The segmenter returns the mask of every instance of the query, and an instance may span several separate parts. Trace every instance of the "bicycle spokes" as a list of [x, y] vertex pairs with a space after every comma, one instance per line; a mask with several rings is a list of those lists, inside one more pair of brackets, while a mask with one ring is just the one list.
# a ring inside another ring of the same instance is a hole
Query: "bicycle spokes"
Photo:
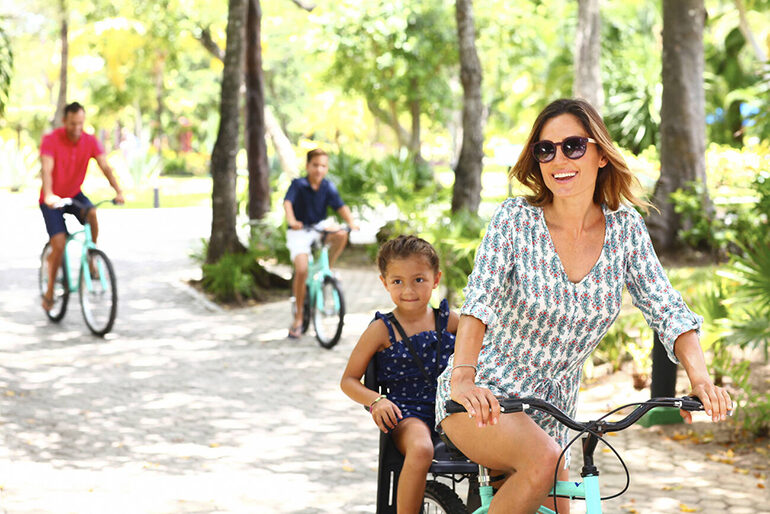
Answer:
[[344, 302], [341, 290], [337, 282], [334, 278], [326, 276], [324, 280], [321, 290], [317, 293], [315, 309], [313, 315], [313, 320], [317, 338], [320, 344], [326, 348], [331, 348], [338, 342], [341, 335], [345, 311], [344, 308]]
[[103, 335], [111, 329], [116, 315], [117, 297], [116, 280], [112, 266], [108, 258], [101, 250], [89, 250], [86, 264], [81, 267], [80, 276], [80, 300], [85, 322], [93, 333], [97, 335]]

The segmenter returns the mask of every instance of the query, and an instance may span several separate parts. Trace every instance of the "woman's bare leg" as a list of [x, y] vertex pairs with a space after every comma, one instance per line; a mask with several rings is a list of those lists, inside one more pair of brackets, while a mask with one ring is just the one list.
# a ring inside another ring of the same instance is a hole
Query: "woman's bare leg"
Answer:
[[[508, 414], [500, 416], [497, 424], [479, 428], [474, 420], [465, 413], [449, 415], [442, 422], [442, 426], [448, 436], [468, 458], [486, 467], [512, 474], [499, 489], [495, 495], [490, 506], [489, 514], [532, 514], [543, 504], [551, 501], [547, 497], [553, 485], [553, 475], [561, 449], [552, 438], [524, 413]], [[567, 513], [562, 508], [563, 502], [559, 502], [559, 512]]]

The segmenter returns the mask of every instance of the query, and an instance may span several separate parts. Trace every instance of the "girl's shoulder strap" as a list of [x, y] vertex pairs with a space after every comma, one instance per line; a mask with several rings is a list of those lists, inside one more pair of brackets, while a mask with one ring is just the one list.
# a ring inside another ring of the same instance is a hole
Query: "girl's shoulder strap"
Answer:
[[441, 300], [439, 307], [433, 309], [434, 313], [436, 332], [439, 334], [446, 329], [448, 325], [449, 315], [449, 311], [448, 302], [446, 298]]
[[392, 312], [386, 313], [384, 314], [378, 311], [377, 311], [373, 320], [371, 321], [373, 322], [378, 319], [382, 320], [388, 330], [389, 336], [391, 343], [395, 342], [395, 335], [393, 327], [392, 322], [395, 318]]

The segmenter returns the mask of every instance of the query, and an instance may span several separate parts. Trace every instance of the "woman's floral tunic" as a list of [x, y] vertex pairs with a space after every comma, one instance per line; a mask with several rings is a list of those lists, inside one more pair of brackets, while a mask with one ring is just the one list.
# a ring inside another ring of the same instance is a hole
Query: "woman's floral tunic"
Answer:
[[[555, 249], [541, 208], [529, 205], [524, 198], [513, 198], [505, 201], [496, 211], [476, 255], [475, 266], [464, 291], [466, 299], [460, 312], [481, 320], [487, 327], [477, 363], [476, 384], [490, 389], [495, 396], [535, 397], [547, 400], [574, 417], [583, 364], [598, 344], [620, 312], [624, 284], [649, 325], [659, 334], [670, 359], [677, 362], [673, 352], [674, 342], [681, 333], [700, 328], [703, 319], [688, 309], [678, 292], [673, 289], [654, 251], [644, 222], [636, 211], [624, 205], [614, 212], [603, 206], [605, 225], [604, 244], [596, 264], [580, 282], [574, 283], [569, 280]], [[437, 425], [447, 415], [444, 405], [450, 394], [452, 360], [439, 378], [436, 408]], [[569, 430], [548, 415], [534, 412], [532, 418], [564, 448]]]

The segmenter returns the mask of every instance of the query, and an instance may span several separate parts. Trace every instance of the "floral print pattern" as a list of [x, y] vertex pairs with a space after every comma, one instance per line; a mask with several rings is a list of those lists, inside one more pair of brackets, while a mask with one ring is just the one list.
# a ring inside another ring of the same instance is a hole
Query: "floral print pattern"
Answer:
[[[476, 256], [475, 266], [464, 291], [466, 298], [461, 313], [476, 317], [487, 326], [477, 364], [476, 385], [488, 388], [498, 397], [535, 397], [547, 400], [574, 417], [583, 365], [619, 314], [624, 284], [651, 328], [659, 334], [670, 359], [677, 362], [673, 352], [674, 342], [681, 333], [700, 328], [703, 319], [691, 311], [671, 285], [655, 253], [643, 220], [635, 210], [624, 205], [614, 212], [602, 206], [605, 219], [605, 237], [600, 256], [594, 266], [580, 282], [574, 283], [569, 280], [555, 249], [541, 208], [529, 205], [524, 198], [513, 198], [506, 201], [495, 211]], [[532, 418], [563, 447], [567, 444], [568, 429], [546, 414], [532, 412]], [[436, 408], [437, 425], [447, 415], [444, 404], [450, 397], [451, 360], [439, 379]]]

